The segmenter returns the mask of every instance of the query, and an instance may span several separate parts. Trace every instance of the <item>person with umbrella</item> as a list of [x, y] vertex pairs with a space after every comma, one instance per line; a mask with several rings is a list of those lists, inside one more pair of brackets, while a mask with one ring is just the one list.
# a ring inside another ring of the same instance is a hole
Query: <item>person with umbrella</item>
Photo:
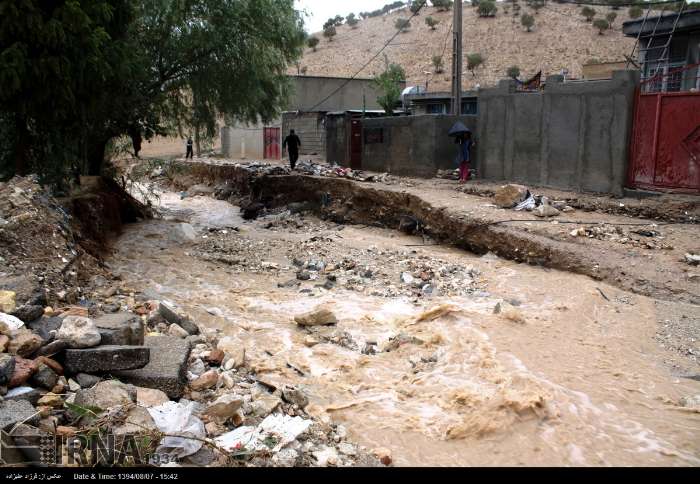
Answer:
[[459, 145], [459, 150], [457, 158], [460, 174], [459, 183], [462, 184], [469, 180], [470, 172], [471, 149], [477, 144], [472, 139], [472, 134], [469, 129], [465, 127], [463, 123], [457, 122], [451, 129], [448, 134], [450, 136], [455, 138], [455, 143]]

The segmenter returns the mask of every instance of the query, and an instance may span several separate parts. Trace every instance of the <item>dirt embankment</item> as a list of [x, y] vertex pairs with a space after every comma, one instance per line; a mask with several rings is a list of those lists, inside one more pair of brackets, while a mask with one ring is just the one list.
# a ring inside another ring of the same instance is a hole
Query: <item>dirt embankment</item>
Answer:
[[311, 202], [320, 214], [336, 222], [386, 226], [398, 229], [406, 217], [417, 221], [421, 231], [435, 240], [481, 254], [492, 252], [507, 259], [585, 275], [604, 281], [628, 291], [661, 299], [699, 303], [698, 276], [683, 260], [682, 252], [695, 249], [690, 245], [697, 244], [697, 224], [674, 225], [666, 239], [679, 247], [666, 246], [674, 250], [644, 250], [602, 239], [569, 236], [569, 232], [580, 224], [603, 225], [653, 225], [656, 221], [608, 215], [603, 213], [585, 214], [576, 211], [571, 221], [562, 219], [547, 223], [539, 223], [530, 216], [510, 211], [485, 209], [482, 198], [468, 195], [457, 198], [454, 191], [427, 190], [419, 186], [406, 188], [394, 185], [362, 183], [348, 179], [299, 175], [282, 176], [270, 175], [257, 168], [249, 169], [242, 165], [213, 165], [193, 163], [187, 165], [175, 182], [182, 188], [202, 181], [217, 185], [217, 197], [232, 200], [242, 204], [256, 202], [268, 207], [275, 207], [295, 202]]

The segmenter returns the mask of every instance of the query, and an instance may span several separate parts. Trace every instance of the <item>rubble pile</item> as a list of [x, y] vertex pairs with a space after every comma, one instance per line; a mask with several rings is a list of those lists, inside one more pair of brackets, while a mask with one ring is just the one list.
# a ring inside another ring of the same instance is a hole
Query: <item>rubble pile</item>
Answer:
[[644, 249], [657, 250], [673, 250], [674, 247], [664, 242], [665, 238], [657, 229], [657, 225], [651, 225], [647, 227], [641, 227], [627, 228], [605, 224], [588, 226], [576, 228], [570, 232], [570, 236], [575, 237], [584, 237], [607, 241]]
[[528, 188], [522, 185], [513, 184], [509, 184], [499, 188], [494, 195], [494, 202], [497, 207], [507, 209], [512, 209], [516, 211], [530, 211], [536, 216], [544, 218], [554, 217], [559, 215], [563, 212], [574, 212], [575, 210], [564, 201], [554, 201], [545, 196], [536, 196], [531, 193]]
[[[57, 436], [71, 442], [108, 434], [122, 440], [136, 435], [149, 464], [176, 466], [244, 465], [249, 466], [318, 466], [381, 465], [368, 450], [348, 442], [346, 429], [313, 418], [304, 411], [310, 397], [299, 388], [288, 385], [278, 388], [259, 382], [254, 372], [246, 366], [245, 349], [226, 340], [216, 331], [205, 331], [174, 302], [151, 300], [104, 269], [80, 247], [68, 215], [31, 179], [16, 179], [0, 186], [2, 273], [0, 280], [0, 430], [4, 431], [3, 445], [14, 445], [22, 449], [0, 454], [3, 465], [47, 464], [46, 457], [39, 452], [45, 439]], [[66, 464], [67, 455], [53, 455], [51, 463]], [[78, 254], [92, 266], [67, 259]], [[90, 277], [85, 268], [94, 269]]]

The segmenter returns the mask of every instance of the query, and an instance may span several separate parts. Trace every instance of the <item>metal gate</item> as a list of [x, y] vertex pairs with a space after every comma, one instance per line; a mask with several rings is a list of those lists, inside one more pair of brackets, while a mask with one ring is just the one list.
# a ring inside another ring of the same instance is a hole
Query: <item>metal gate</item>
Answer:
[[[644, 81], [637, 92], [630, 150], [630, 162], [628, 178], [628, 185], [635, 188], [657, 189], [691, 193], [700, 193], [700, 92], [653, 92], [657, 89], [649, 89], [648, 83], [660, 83], [659, 77]], [[678, 77], [679, 71], [664, 75]]]
[[280, 127], [264, 127], [264, 159], [280, 159]]
[[362, 169], [362, 121], [359, 119], [352, 119], [351, 122], [350, 145], [350, 167], [357, 170]]

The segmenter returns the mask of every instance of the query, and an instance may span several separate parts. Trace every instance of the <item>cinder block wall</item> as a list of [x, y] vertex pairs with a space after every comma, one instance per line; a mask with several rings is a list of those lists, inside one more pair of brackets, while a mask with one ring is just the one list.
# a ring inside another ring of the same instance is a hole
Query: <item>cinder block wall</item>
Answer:
[[[471, 131], [476, 132], [477, 116], [427, 115], [368, 119], [363, 120], [363, 143], [362, 168], [367, 170], [392, 173], [400, 176], [433, 177], [439, 169], [454, 169], [458, 167], [456, 161], [458, 150], [453, 138], [448, 137], [448, 132], [457, 120], [462, 121]], [[382, 130], [382, 143], [367, 143], [367, 130]], [[476, 159], [476, 152], [471, 153]]]
[[481, 90], [479, 94], [478, 153], [478, 168], [481, 179], [506, 180], [539, 185], [588, 191], [621, 194], [625, 182], [634, 105], [634, 93], [639, 80], [637, 71], [615, 71], [611, 80], [562, 83], [561, 76], [549, 76], [544, 92], [529, 93], [515, 92], [515, 81], [502, 80], [497, 87]]
[[326, 137], [325, 129], [324, 125], [325, 113], [316, 112], [306, 113], [284, 112], [282, 118], [282, 128], [281, 139], [283, 140], [289, 133], [292, 128], [301, 140], [300, 154], [305, 155], [315, 155], [313, 154], [325, 155]]

